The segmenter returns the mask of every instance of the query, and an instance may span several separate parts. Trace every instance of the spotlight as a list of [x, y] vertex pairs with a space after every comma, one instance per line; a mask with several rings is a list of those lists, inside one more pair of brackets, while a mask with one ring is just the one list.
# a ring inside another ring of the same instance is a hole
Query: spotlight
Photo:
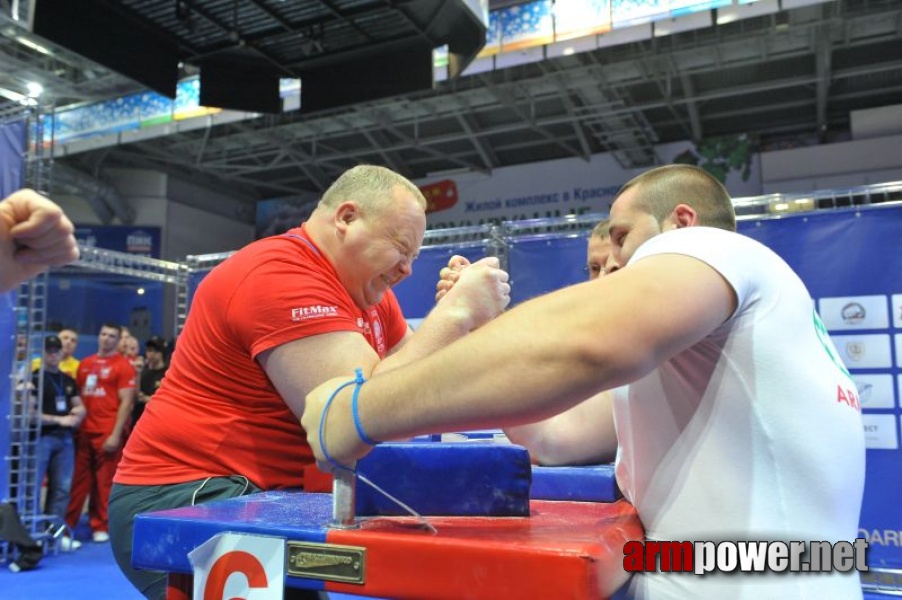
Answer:
[[27, 89], [28, 93], [28, 97], [33, 98], [37, 98], [43, 93], [44, 89], [40, 83], [31, 81], [26, 84]]

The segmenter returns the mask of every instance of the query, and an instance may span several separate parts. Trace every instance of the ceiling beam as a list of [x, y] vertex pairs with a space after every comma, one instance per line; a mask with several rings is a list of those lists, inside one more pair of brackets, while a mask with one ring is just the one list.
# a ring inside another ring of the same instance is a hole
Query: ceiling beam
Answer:
[[692, 140], [697, 143], [703, 139], [703, 132], [699, 109], [695, 99], [695, 90], [691, 75], [681, 71], [679, 75], [684, 97], [686, 100], [686, 107], [689, 117]]
[[470, 142], [479, 155], [483, 162], [487, 171], [490, 173], [498, 165], [498, 157], [488, 144], [483, 143], [475, 133], [478, 128], [472, 116], [467, 114], [457, 113], [456, 117], [461, 126], [468, 135]]
[[827, 114], [829, 93], [831, 81], [831, 64], [832, 52], [828, 26], [816, 30], [815, 68], [816, 86], [816, 117], [818, 134], [823, 140], [827, 132], [828, 124]]

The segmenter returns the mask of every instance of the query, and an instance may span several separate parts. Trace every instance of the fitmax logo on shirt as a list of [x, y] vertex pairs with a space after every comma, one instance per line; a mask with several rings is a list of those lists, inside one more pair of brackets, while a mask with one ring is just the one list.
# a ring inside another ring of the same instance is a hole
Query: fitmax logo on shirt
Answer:
[[314, 306], [295, 308], [291, 310], [291, 317], [292, 321], [302, 321], [312, 319], [338, 315], [338, 310], [337, 306], [330, 306], [314, 305]]

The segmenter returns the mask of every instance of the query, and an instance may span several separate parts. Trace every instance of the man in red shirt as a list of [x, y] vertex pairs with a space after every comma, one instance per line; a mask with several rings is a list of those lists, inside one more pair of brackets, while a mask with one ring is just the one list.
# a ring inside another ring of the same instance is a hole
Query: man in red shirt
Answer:
[[367, 376], [394, 368], [429, 354], [497, 316], [510, 300], [506, 273], [498, 268], [498, 259], [488, 258], [470, 265], [413, 335], [390, 288], [409, 275], [425, 234], [425, 198], [413, 183], [386, 168], [360, 165], [345, 173], [327, 190], [307, 222], [290, 231], [252, 243], [212, 270], [199, 285], [166, 375], [130, 437], [116, 475], [111, 501], [111, 530], [114, 555], [126, 576], [147, 598], [164, 598], [166, 575], [131, 568], [133, 515], [273, 489], [308, 488], [315, 469], [314, 458], [299, 422], [307, 392], [333, 376], [352, 376], [357, 367]]
[[119, 325], [106, 323], [101, 327], [98, 337], [98, 352], [82, 360], [79, 365], [76, 380], [87, 414], [77, 437], [74, 476], [66, 518], [67, 525], [74, 529], [78, 523], [85, 500], [90, 494], [89, 517], [94, 542], [108, 542], [108, 502], [114, 474], [121, 456], [127, 425], [133, 405], [135, 389], [135, 371], [130, 362], [117, 351], [121, 330]]

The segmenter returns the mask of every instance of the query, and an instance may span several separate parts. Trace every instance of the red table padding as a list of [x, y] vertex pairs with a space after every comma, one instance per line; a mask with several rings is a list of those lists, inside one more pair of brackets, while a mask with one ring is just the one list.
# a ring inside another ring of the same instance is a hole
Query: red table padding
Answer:
[[570, 599], [605, 599], [627, 579], [622, 567], [624, 543], [643, 539], [644, 534], [634, 508], [623, 500], [612, 503], [531, 500], [529, 517], [460, 517], [436, 516], [427, 518], [439, 530], [436, 535], [425, 530], [411, 517], [363, 517], [360, 530], [330, 529], [331, 495], [273, 491], [221, 501], [139, 515], [136, 519], [133, 544], [133, 566], [166, 572], [185, 585], [170, 588], [171, 599], [187, 597], [179, 589], [190, 589], [190, 552], [216, 535], [225, 532], [282, 537], [287, 542], [310, 542], [362, 547], [365, 551], [365, 576], [363, 584], [342, 583], [293, 575], [286, 575], [285, 587], [333, 591], [378, 598], [439, 600], [443, 599], [528, 600], [537, 598]]
[[580, 599], [606, 598], [627, 579], [622, 567], [624, 543], [643, 539], [643, 531], [633, 507], [626, 502], [600, 503], [532, 501], [530, 517], [430, 517], [429, 521], [438, 529], [437, 535], [416, 527], [417, 523], [413, 518], [373, 518], [365, 520], [360, 530], [328, 530], [326, 542], [366, 547], [366, 582], [362, 585], [326, 582], [325, 590], [396, 599], [460, 600], [464, 599], [521, 600], [529, 598]]

